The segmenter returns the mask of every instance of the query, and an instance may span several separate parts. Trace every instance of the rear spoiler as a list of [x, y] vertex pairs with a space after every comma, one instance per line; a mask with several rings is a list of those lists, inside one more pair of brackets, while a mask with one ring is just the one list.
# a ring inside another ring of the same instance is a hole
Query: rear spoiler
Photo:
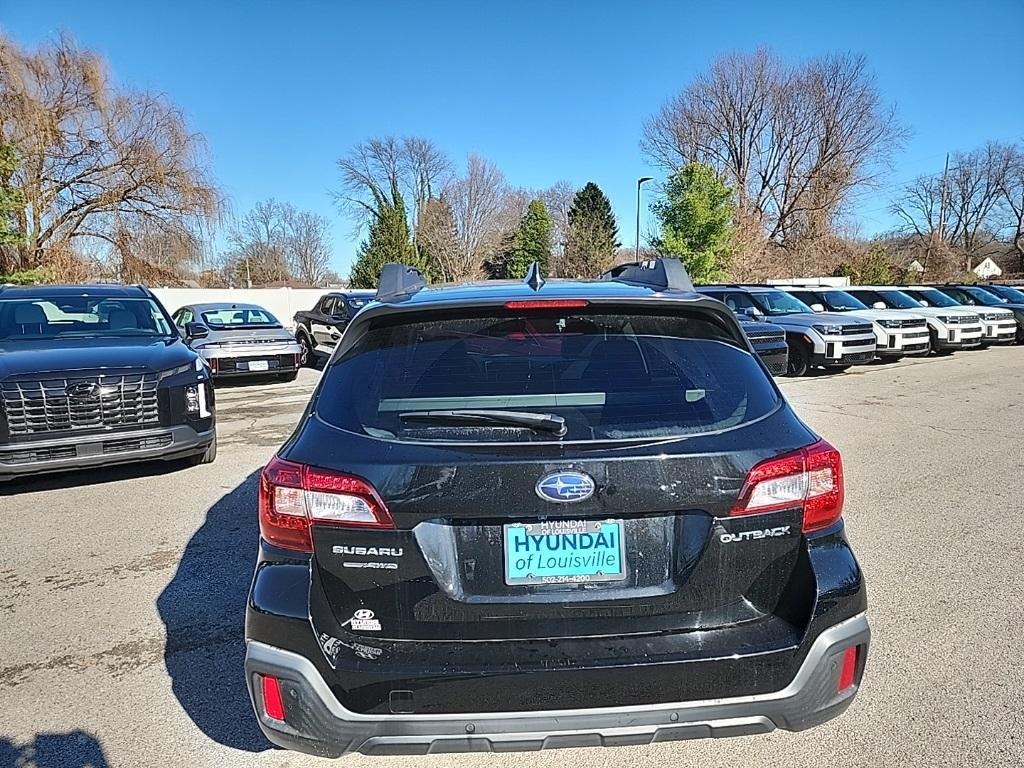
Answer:
[[694, 292], [694, 286], [690, 277], [680, 260], [671, 258], [656, 258], [650, 260], [620, 264], [601, 275], [601, 280], [620, 282], [626, 284], [648, 287], [658, 291], [675, 291]]
[[388, 302], [399, 301], [410, 297], [425, 287], [426, 283], [423, 273], [413, 267], [396, 263], [388, 263], [382, 268], [375, 300], [382, 302]]

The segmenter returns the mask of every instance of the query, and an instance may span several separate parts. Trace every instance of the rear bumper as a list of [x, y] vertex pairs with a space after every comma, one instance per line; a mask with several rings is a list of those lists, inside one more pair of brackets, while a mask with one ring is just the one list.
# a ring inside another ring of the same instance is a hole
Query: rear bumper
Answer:
[[0, 479], [8, 479], [48, 472], [88, 468], [151, 460], [182, 458], [204, 452], [215, 438], [215, 429], [211, 426], [207, 431], [198, 431], [188, 424], [88, 435], [71, 435], [58, 438], [31, 442], [0, 445]]
[[[228, 347], [208, 349], [201, 347], [196, 351], [209, 365], [215, 378], [250, 376], [285, 373], [297, 370], [301, 351], [300, 345], [296, 342], [288, 343], [260, 345], [255, 349], [251, 346]], [[249, 363], [255, 361], [266, 363], [266, 370], [249, 370]]]
[[[468, 713], [435, 715], [369, 715], [350, 711], [340, 704], [312, 662], [303, 656], [260, 642], [248, 640], [245, 665], [247, 684], [260, 727], [269, 740], [282, 747], [324, 756], [336, 756], [355, 751], [371, 754], [424, 754], [434, 752], [490, 751], [522, 751], [564, 747], [635, 745], [694, 738], [748, 735], [780, 729], [798, 732], [840, 715], [852, 702], [860, 683], [871, 635], [866, 616], [863, 612], [825, 630], [816, 638], [792, 681], [779, 691], [749, 696], [622, 707], [548, 711]], [[287, 723], [269, 718], [264, 710], [259, 682], [261, 674], [279, 678]], [[862, 645], [853, 686], [841, 692], [837, 691], [844, 651]]]

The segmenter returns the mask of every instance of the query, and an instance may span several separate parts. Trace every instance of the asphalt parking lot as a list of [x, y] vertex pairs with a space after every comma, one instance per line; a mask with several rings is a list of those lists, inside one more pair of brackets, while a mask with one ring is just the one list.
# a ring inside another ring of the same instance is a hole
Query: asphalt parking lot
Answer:
[[[847, 467], [847, 529], [868, 577], [874, 641], [862, 693], [845, 716], [809, 732], [636, 748], [420, 758], [347, 758], [345, 765], [446, 766], [724, 766], [1018, 766], [1024, 763], [1024, 549], [1020, 529], [1024, 466], [1024, 349], [1004, 348], [783, 382], [783, 389], [802, 417], [843, 452]], [[0, 587], [0, 768], [90, 768], [156, 766], [301, 766], [327, 763], [270, 748], [254, 725], [242, 678], [242, 611], [257, 539], [255, 477], [300, 415], [318, 374], [305, 370], [296, 383], [229, 387], [218, 392], [221, 454], [213, 465], [185, 469], [159, 465], [45, 478], [8, 487], [0, 500], [4, 529]]]

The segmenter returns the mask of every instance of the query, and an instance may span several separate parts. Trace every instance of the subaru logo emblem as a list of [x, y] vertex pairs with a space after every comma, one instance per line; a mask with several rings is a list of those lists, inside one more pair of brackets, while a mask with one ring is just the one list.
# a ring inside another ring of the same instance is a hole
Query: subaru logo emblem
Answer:
[[572, 471], [557, 471], [545, 475], [537, 482], [536, 489], [537, 495], [544, 500], [560, 503], [583, 501], [591, 497], [595, 490], [595, 484], [592, 478], [584, 473]]
[[92, 399], [100, 395], [101, 389], [97, 383], [84, 381], [66, 386], [65, 392], [70, 399], [77, 400], [83, 400]]

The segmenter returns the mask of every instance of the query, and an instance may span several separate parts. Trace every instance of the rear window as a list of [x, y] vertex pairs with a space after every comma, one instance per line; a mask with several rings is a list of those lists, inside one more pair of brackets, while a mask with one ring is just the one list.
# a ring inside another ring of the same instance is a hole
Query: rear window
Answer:
[[[756, 360], [725, 329], [699, 317], [605, 314], [575, 310], [571, 313], [449, 318], [401, 325], [383, 318], [375, 322], [343, 357], [328, 366], [316, 413], [327, 422], [347, 430], [387, 439], [485, 442], [618, 440], [695, 434], [734, 427], [766, 415], [778, 406], [778, 392]], [[496, 416], [550, 415], [564, 422], [564, 434], [555, 438], [550, 431], [501, 422]], [[483, 410], [495, 423], [472, 423]]]
[[202, 317], [206, 324], [212, 327], [251, 326], [278, 325], [278, 320], [269, 312], [260, 308], [246, 308], [229, 307], [213, 310], [202, 311]]

